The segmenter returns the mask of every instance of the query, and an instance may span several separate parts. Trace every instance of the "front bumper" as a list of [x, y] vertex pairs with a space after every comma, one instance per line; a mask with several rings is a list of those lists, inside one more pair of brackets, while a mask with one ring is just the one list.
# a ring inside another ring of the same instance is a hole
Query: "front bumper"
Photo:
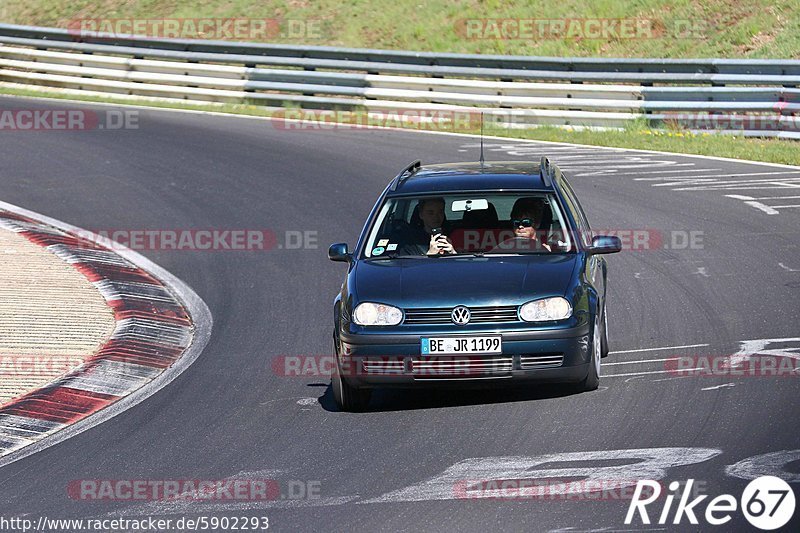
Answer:
[[467, 335], [500, 335], [502, 339], [502, 354], [485, 355], [421, 356], [421, 337], [432, 335], [408, 334], [340, 334], [341, 348], [338, 359], [341, 376], [352, 386], [361, 388], [384, 387], [446, 386], [469, 387], [499, 387], [501, 383], [516, 384], [524, 382], [577, 382], [585, 378], [589, 369], [591, 338], [591, 330], [587, 324], [568, 329], [511, 331], [470, 331]]

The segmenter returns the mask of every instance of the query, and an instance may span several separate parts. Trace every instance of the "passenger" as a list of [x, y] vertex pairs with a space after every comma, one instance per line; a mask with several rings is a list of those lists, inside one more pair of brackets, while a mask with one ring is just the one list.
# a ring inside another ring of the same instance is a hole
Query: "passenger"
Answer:
[[419, 201], [411, 221], [413, 232], [409, 237], [408, 243], [403, 248], [403, 253], [410, 254], [421, 254], [434, 255], [455, 254], [456, 252], [449, 238], [444, 234], [446, 221], [445, 214], [445, 202], [443, 198], [427, 198]]
[[546, 230], [539, 230], [547, 206], [542, 199], [528, 197], [530, 198], [521, 198], [516, 201], [512, 209], [511, 216], [514, 234], [517, 241], [515, 245], [518, 248], [526, 248], [540, 251], [542, 250], [551, 251], [551, 247], [547, 242]]

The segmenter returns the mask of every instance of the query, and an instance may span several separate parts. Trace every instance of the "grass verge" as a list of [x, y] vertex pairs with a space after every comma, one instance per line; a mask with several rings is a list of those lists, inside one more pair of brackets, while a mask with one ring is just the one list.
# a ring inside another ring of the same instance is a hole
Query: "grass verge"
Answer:
[[[539, 0], [533, 3], [510, 0], [435, 0], [398, 2], [393, 0], [150, 0], [3, 0], [0, 4], [0, 20], [11, 23], [66, 27], [88, 21], [106, 25], [106, 31], [125, 32], [134, 22], [167, 20], [179, 24], [176, 37], [275, 42], [302, 45], [323, 45], [444, 52], [562, 56], [691, 58], [698, 57], [800, 58], [800, 4], [795, 0], [642, 0], [622, 2], [614, 0]], [[244, 22], [270, 20], [270, 31], [246, 31], [241, 35], [227, 35], [221, 30], [199, 28], [192, 22], [205, 19], [237, 19]], [[153, 24], [146, 24], [137, 32], [153, 36], [166, 34]]]

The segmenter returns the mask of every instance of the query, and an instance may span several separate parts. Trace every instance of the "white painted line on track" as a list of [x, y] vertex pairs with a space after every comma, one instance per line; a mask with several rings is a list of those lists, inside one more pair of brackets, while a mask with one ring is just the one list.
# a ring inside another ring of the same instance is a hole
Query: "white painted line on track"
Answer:
[[761, 197], [752, 197], [741, 195], [726, 195], [729, 197], [744, 200], [775, 200], [796, 199], [800, 199], [800, 196], [783, 196]]
[[665, 347], [651, 348], [639, 349], [631, 350], [613, 351], [609, 352], [609, 355], [613, 354], [636, 353], [651, 351], [656, 351], [671, 350], [685, 348], [705, 347], [711, 344], [706, 343], [704, 344], [697, 344]]
[[[722, 169], [701, 169], [697, 168], [695, 163], [677, 163], [679, 164], [669, 165], [670, 170], [642, 171], [638, 170], [631, 172], [627, 171], [628, 168], [642, 168], [644, 165], [629, 166], [622, 170], [618, 171], [617, 168], [609, 168], [587, 172], [579, 172], [576, 176], [584, 177], [593, 176], [610, 176], [627, 178], [633, 176], [638, 176], [654, 174], [672, 174], [677, 173], [688, 176], [702, 172], [710, 172], [719, 171]], [[667, 179], [679, 179], [679, 176], [665, 176], [667, 177], [650, 178], [651, 181]], [[646, 178], [632, 178], [636, 181], [649, 180]], [[694, 167], [692, 168], [676, 168], [677, 167]], [[699, 179], [704, 176], [698, 176]], [[645, 165], [648, 167], [653, 165]]]
[[[688, 175], [696, 173], [707, 172], [717, 172], [723, 170], [716, 168], [696, 168], [689, 170], [685, 169], [671, 170], [648, 171], [632, 173], [617, 173], [618, 176], [635, 175], [667, 174], [668, 173], [680, 173]], [[665, 177], [645, 178], [634, 178], [634, 181], [655, 181], [669, 178], [669, 176]], [[697, 166], [693, 163], [682, 164], [672, 165], [671, 168], [689, 166]]]
[[629, 533], [649, 531], [665, 531], [668, 529], [664, 527], [659, 527], [643, 529], [618, 529], [615, 527], [605, 527], [598, 529], [578, 529], [571, 527], [563, 527], [556, 529], [551, 529], [546, 533], [612, 533]]
[[[634, 486], [636, 479], [661, 479], [666, 476], [665, 468], [683, 465], [702, 463], [722, 453], [720, 449], [706, 448], [650, 448], [644, 449], [610, 450], [562, 453], [533, 456], [502, 456], [471, 458], [460, 460], [439, 474], [418, 483], [358, 502], [360, 504], [415, 502], [463, 499], [466, 493], [478, 489], [471, 495], [480, 498], [496, 498], [503, 489], [480, 488], [484, 481], [517, 480], [527, 479], [540, 480], [573, 477], [620, 480], [616, 487]], [[581, 485], [573, 486], [569, 482], [550, 485], [551, 489], [545, 493], [549, 497], [587, 492]], [[623, 460], [622, 464], [614, 466], [590, 467], [555, 467], [552, 463], [565, 463], [603, 461]]]
[[[673, 168], [680, 165], [695, 166], [691, 163], [683, 164], [675, 162], [653, 161], [630, 161], [631, 164], [623, 164], [626, 162], [607, 160], [609, 161], [599, 160], [595, 161], [591, 160], [584, 164], [569, 163], [563, 164], [558, 164], [559, 168], [572, 171], [577, 171], [583, 169], [589, 169], [593, 171], [598, 171], [596, 165], [600, 164], [604, 164], [603, 172], [615, 173], [619, 169], [627, 170], [628, 169], [663, 167]], [[561, 160], [557, 157], [552, 157], [557, 163]]]
[[[679, 163], [675, 161], [655, 160], [638, 157], [624, 156], [621, 158], [618, 156], [608, 159], [597, 159], [597, 154], [588, 154], [580, 157], [583, 161], [576, 161], [559, 164], [559, 167], [588, 168], [597, 168], [594, 164], [604, 164], [608, 170], [631, 168], [635, 168], [645, 166], [651, 167], [655, 165], [660, 166], [667, 166], [671, 168], [680, 165], [692, 167], [693, 163]], [[568, 156], [562, 156], [558, 155], [558, 162], [571, 158]]]
[[764, 212], [769, 215], [776, 215], [780, 212], [767, 205], [760, 202], [754, 201], [744, 201], [745, 204], [760, 210]]
[[[800, 180], [800, 177], [795, 176], [779, 178], [770, 177], [766, 178], [755, 178], [736, 180], [724, 180], [718, 178], [725, 177], [747, 176], [744, 174], [741, 175], [732, 175], [728, 176], [716, 175], [705, 175], [694, 178], [687, 178], [667, 177], [663, 180], [671, 180], [679, 184], [690, 183], [694, 181], [702, 180], [707, 181], [711, 180], [715, 181], [718, 188], [724, 185], [755, 184], [762, 184], [784, 185], [788, 187], [792, 187], [794, 183]], [[655, 184], [652, 186], [668, 186], [668, 184]]]
[[168, 287], [189, 312], [195, 329], [192, 342], [177, 361], [154, 379], [134, 392], [92, 415], [36, 442], [0, 458], [0, 468], [55, 445], [107, 421], [142, 402], [169, 384], [194, 363], [209, 341], [213, 324], [212, 316], [205, 302], [185, 283], [169, 272], [140, 254], [120, 244], [86, 230], [18, 206], [0, 201], [0, 208], [25, 216], [30, 217], [65, 231], [77, 234], [111, 248], [118, 254], [159, 279], [164, 285]]
[[[563, 170], [573, 172], [575, 177], [606, 176], [630, 177], [635, 181], [648, 181], [654, 187], [669, 188], [673, 191], [726, 191], [800, 188], [800, 177], [792, 176], [800, 171], [784, 171], [714, 174], [714, 170], [692, 168], [674, 169], [681, 166], [695, 167], [694, 163], [682, 163], [652, 160], [643, 165], [638, 162], [647, 160], [640, 157], [623, 156], [621, 161], [599, 159], [591, 162], [591, 166], [584, 164], [572, 164], [568, 161], [559, 165]], [[783, 206], [771, 206], [761, 203], [749, 205], [771, 215], [780, 214], [779, 208], [798, 207], [792, 204]], [[638, 167], [659, 168], [659, 170], [645, 170], [641, 172], [635, 171]], [[605, 163], [607, 168], [596, 170], [597, 163]], [[641, 175], [661, 173], [666, 175], [643, 177]], [[729, 179], [738, 177], [747, 177], [744, 179]], [[717, 172], [723, 171], [716, 168]], [[587, 171], [582, 169], [592, 169]]]
[[[610, 155], [604, 152], [592, 151], [570, 151], [568, 152], [563, 152], [558, 154], [559, 161], [572, 160], [582, 160], [591, 159], [599, 156], [600, 153], [602, 156], [606, 156]], [[468, 147], [473, 147], [470, 145], [464, 145]], [[619, 162], [618, 158], [616, 161]]]
[[778, 186], [742, 186], [736, 187], [716, 188], [702, 188], [702, 187], [682, 189], [671, 189], [674, 191], [684, 191], [682, 190], [691, 191], [713, 190], [722, 191], [745, 190], [786, 190], [788, 187], [788, 185]]
[[627, 365], [625, 364], [643, 364], [655, 362], [661, 362], [681, 359], [677, 357], [671, 357], [673, 358], [654, 359], [633, 361], [629, 361], [606, 363], [602, 363], [602, 366]]
[[[707, 176], [703, 176], [703, 178], [729, 178], [743, 176], [780, 176], [790, 174], [800, 174], [800, 171], [783, 171], [779, 172], [766, 172], [744, 173], [734, 173], [722, 174]], [[754, 181], [752, 180], [742, 180], [745, 181]], [[669, 177], [664, 179], [670, 179]]]
[[744, 195], [726, 195], [726, 197], [742, 200], [777, 200], [796, 199], [800, 199], [800, 196], [782, 196], [760, 197], [755, 197]]
[[674, 373], [674, 370], [663, 370], [659, 371], [655, 371], [635, 372], [631, 373], [611, 374], [603, 374], [601, 378], [621, 377], [638, 376], [654, 374]]
[[[661, 178], [656, 178], [648, 181], [663, 181], [663, 183], [654, 183], [652, 187], [663, 187], [684, 186], [696, 183], [702, 187], [706, 187], [715, 186], [715, 188], [722, 188], [726, 186], [745, 184], [758, 184], [762, 183], [773, 184], [785, 184], [789, 188], [791, 183], [800, 180], [800, 178], [794, 177], [788, 177], [778, 180], [774, 178], [733, 180], [729, 179], [725, 180], [721, 180], [718, 178], [733, 178], [743, 176], [752, 176], [761, 175], [774, 176], [777, 174], [765, 173], [754, 173], [752, 174], [729, 174], [705, 175], [694, 177], [681, 177], [669, 176]], [[706, 183], [711, 181], [713, 185]]]
[[730, 388], [735, 386], [735, 384], [733, 383], [727, 383], [725, 384], [702, 388], [701, 387], [701, 391], [705, 391], [716, 390], [724, 388]]
[[766, 180], [730, 181], [722, 181], [706, 183], [701, 183], [694, 186], [671, 189], [674, 191], [711, 191], [718, 190], [722, 191], [727, 190], [765, 190], [782, 189], [782, 190], [799, 187], [800, 183], [795, 184], [795, 182], [800, 182], [800, 178], [788, 178], [778, 181]]

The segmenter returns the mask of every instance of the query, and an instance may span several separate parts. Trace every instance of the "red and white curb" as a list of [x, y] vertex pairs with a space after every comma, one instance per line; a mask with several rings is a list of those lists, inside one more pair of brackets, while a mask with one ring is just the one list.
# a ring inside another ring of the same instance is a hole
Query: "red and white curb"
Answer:
[[116, 327], [110, 338], [98, 351], [79, 366], [52, 383], [0, 406], [0, 466], [13, 462], [88, 429], [139, 403], [174, 379], [193, 362], [208, 342], [212, 324], [210, 312], [204, 302], [185, 284], [138, 253], [86, 231], [0, 201], [0, 226], [10, 229], [48, 250], [72, 265], [93, 283], [114, 312]]

